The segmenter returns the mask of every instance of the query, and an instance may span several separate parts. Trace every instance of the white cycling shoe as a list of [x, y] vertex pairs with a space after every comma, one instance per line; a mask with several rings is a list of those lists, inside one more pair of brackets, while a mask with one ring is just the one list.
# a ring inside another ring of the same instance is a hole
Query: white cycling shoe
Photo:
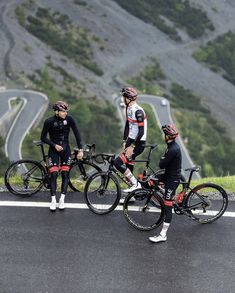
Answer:
[[59, 203], [59, 210], [64, 210], [65, 209], [65, 205], [64, 201], [60, 200]]
[[56, 209], [56, 202], [54, 201], [53, 200], [50, 204], [50, 208], [49, 206], [50, 210], [51, 211], [55, 211]]
[[161, 242], [165, 242], [167, 240], [167, 236], [165, 236], [165, 237], [160, 234], [158, 236], [154, 236], [150, 237], [149, 238], [150, 241], [156, 243]]
[[137, 189], [141, 188], [141, 185], [138, 181], [137, 184], [130, 187], [131, 188], [125, 189], [122, 191], [125, 193], [129, 193]]

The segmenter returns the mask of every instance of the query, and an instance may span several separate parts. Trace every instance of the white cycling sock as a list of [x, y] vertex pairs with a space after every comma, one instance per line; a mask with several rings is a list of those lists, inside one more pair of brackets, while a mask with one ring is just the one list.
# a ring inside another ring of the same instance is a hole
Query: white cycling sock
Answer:
[[66, 195], [62, 193], [60, 199], [60, 201], [64, 202], [65, 198]]
[[51, 202], [56, 203], [56, 196], [51, 196]]
[[170, 225], [170, 223], [163, 222], [162, 231], [161, 229], [160, 235], [164, 237], [166, 237], [167, 232]]
[[132, 184], [133, 185], [137, 185], [137, 180], [131, 172], [130, 171], [127, 175], [126, 173], [126, 177]]

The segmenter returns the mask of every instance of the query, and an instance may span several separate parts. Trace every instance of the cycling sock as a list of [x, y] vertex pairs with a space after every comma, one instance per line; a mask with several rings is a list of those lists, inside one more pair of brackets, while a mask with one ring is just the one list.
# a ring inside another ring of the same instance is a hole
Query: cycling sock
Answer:
[[64, 202], [65, 197], [66, 195], [62, 193], [61, 194], [60, 201]]
[[167, 231], [170, 225], [170, 223], [163, 222], [162, 231], [161, 229], [160, 235], [164, 237], [166, 237]]
[[56, 196], [51, 196], [51, 202], [56, 203]]
[[137, 185], [137, 180], [131, 172], [130, 172], [126, 174], [126, 178], [133, 184], [131, 185]]

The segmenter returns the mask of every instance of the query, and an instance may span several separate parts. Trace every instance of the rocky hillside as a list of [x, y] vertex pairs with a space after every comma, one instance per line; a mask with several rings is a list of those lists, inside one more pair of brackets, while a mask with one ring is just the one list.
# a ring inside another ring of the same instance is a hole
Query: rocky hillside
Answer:
[[[28, 76], [34, 75], [38, 70], [42, 70], [50, 61], [54, 68], [50, 74], [53, 74], [58, 86], [63, 86], [63, 78], [55, 68], [62, 68], [70, 75], [76, 78], [79, 84], [84, 84], [89, 94], [104, 98], [111, 98], [112, 94], [117, 92], [129, 76], [137, 74], [150, 61], [150, 57], [157, 58], [168, 80], [172, 82], [176, 82], [202, 96], [204, 103], [209, 106], [217, 119], [228, 125], [235, 125], [235, 95], [234, 86], [224, 79], [218, 74], [213, 72], [205, 66], [198, 63], [193, 59], [192, 54], [198, 47], [213, 39], [217, 36], [230, 30], [235, 32], [235, 2], [231, 0], [224, 1], [218, 0], [190, 0], [190, 3], [206, 12], [214, 27], [214, 31], [208, 31], [201, 37], [195, 40], [188, 36], [184, 29], [176, 28], [182, 39], [182, 43], [172, 39], [153, 25], [145, 23], [140, 19], [130, 14], [114, 1], [108, 0], [70, 0], [66, 1], [60, 0], [3, 0], [0, 4], [0, 35], [1, 39], [0, 46], [0, 75], [1, 83], [6, 82], [6, 78], [10, 78], [10, 84], [31, 85]], [[52, 12], [57, 12], [62, 15], [67, 15], [73, 27], [85, 28], [89, 39], [94, 61], [103, 74], [98, 75], [87, 67], [77, 63], [67, 55], [63, 54], [44, 41], [33, 35], [26, 28], [29, 23], [24, 26], [19, 24], [15, 11], [23, 3], [26, 16], [34, 16], [39, 6]], [[231, 130], [235, 133], [235, 129], [231, 126]]]

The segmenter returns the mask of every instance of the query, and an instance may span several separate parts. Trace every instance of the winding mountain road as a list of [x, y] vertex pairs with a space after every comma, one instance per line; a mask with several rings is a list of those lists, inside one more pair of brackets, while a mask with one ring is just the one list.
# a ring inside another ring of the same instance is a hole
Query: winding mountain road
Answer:
[[0, 92], [0, 101], [1, 109], [0, 113], [2, 118], [3, 115], [7, 115], [7, 111], [9, 110], [8, 104], [8, 100], [14, 97], [20, 97], [23, 101], [23, 105], [19, 111], [12, 124], [8, 132], [5, 143], [5, 152], [7, 157], [12, 161], [18, 160], [22, 158], [21, 151], [22, 142], [26, 135], [32, 127], [36, 125], [37, 121], [40, 120], [40, 116], [42, 116], [48, 105], [48, 99], [46, 95], [42, 93], [34, 91], [26, 90], [5, 90]]

